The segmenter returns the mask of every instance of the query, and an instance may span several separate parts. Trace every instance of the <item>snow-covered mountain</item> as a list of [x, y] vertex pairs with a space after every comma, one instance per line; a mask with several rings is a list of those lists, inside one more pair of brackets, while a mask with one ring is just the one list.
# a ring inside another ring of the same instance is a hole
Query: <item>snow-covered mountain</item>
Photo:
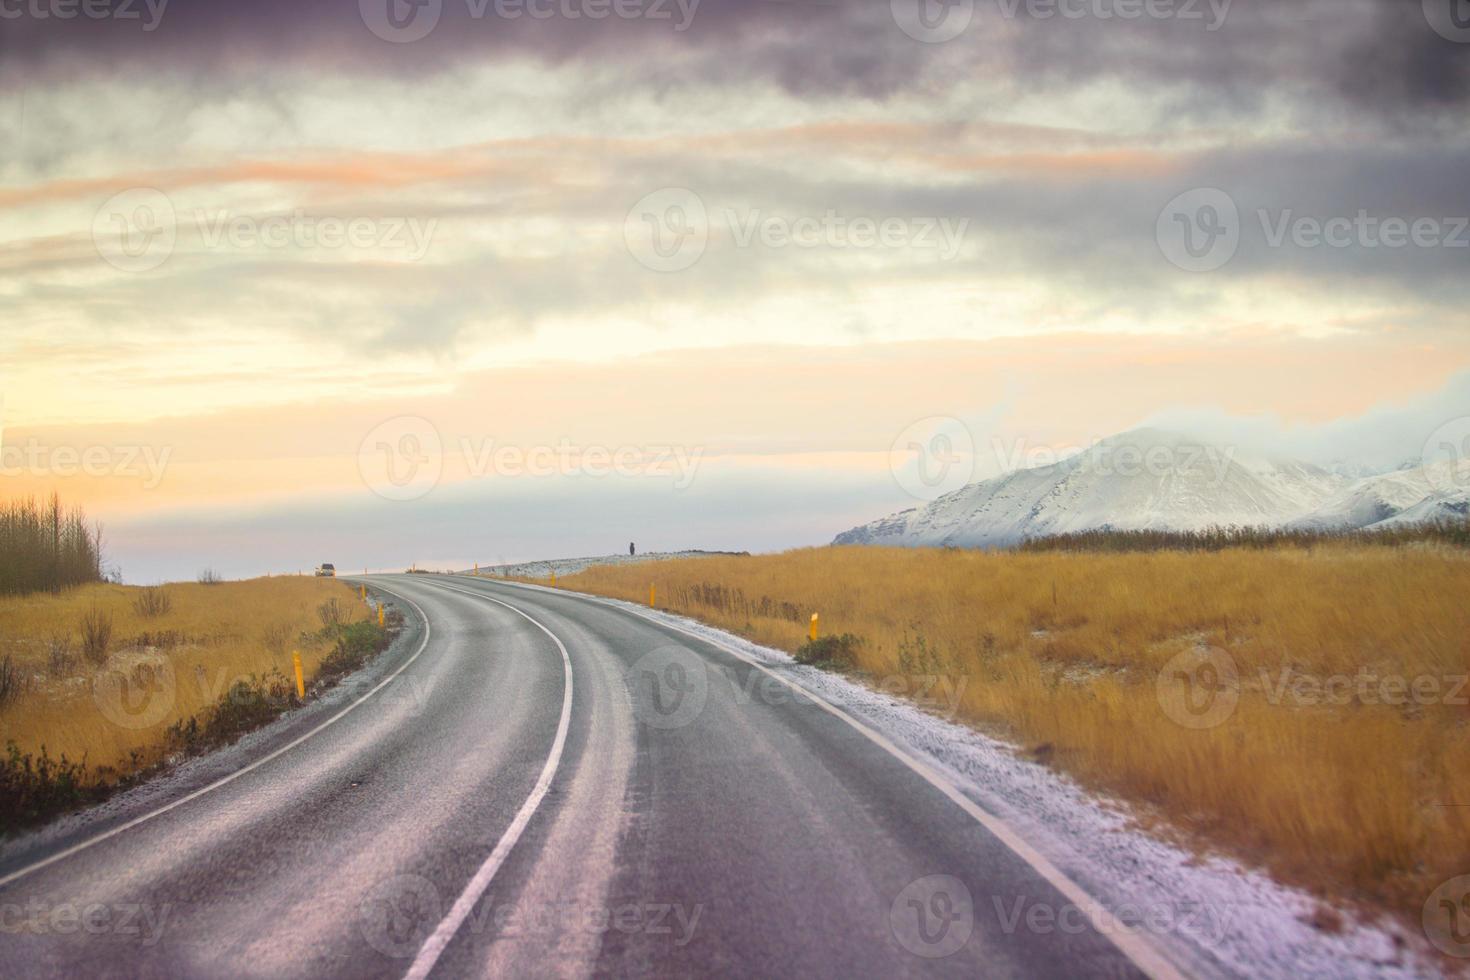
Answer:
[[1028, 538], [1097, 530], [1199, 530], [1223, 526], [1252, 527], [1359, 528], [1464, 515], [1470, 508], [1470, 479], [1469, 473], [1419, 469], [1357, 477], [1352, 467], [1337, 463], [1330, 469], [1297, 460], [1259, 455], [1159, 429], [1140, 429], [1099, 442], [1084, 452], [1049, 466], [1019, 470], [961, 488], [922, 507], [907, 510], [840, 534], [834, 543], [977, 547], [1011, 545]]
[[1316, 530], [1331, 530], [1394, 526], [1464, 518], [1470, 511], [1470, 462], [1454, 463], [1445, 459], [1427, 467], [1405, 468], [1355, 481], [1313, 511], [1292, 523], [1292, 527]]

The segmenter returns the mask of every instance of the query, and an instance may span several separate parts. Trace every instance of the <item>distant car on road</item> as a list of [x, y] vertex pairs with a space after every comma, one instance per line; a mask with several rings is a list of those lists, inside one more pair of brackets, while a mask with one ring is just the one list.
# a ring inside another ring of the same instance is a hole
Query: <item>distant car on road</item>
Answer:
[[324, 563], [317, 567], [314, 574], [318, 577], [336, 577], [336, 570], [334, 564], [330, 563]]

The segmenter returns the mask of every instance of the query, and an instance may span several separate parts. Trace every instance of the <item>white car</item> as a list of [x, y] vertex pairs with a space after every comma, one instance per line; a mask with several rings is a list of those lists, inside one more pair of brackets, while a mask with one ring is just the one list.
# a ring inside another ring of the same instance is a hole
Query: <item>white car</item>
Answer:
[[336, 577], [336, 572], [334, 564], [330, 563], [324, 563], [317, 567], [314, 574], [318, 577]]

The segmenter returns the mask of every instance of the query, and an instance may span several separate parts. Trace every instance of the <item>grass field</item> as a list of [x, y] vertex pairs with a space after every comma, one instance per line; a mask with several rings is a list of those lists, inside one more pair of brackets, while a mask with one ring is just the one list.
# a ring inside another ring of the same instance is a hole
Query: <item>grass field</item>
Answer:
[[13, 742], [22, 754], [65, 755], [106, 778], [129, 774], [157, 763], [168, 749], [167, 730], [217, 704], [239, 681], [293, 677], [292, 652], [300, 651], [308, 684], [337, 645], [326, 625], [330, 619], [347, 625], [367, 619], [370, 611], [352, 587], [330, 579], [279, 577], [236, 582], [175, 584], [149, 589], [101, 583], [20, 598], [0, 598], [0, 663], [10, 660], [1, 686], [10, 685], [0, 705], [0, 745]]
[[895, 691], [917, 690], [916, 675], [943, 675], [958, 693], [957, 715], [1093, 786], [1136, 804], [1142, 819], [1192, 842], [1218, 847], [1332, 897], [1414, 915], [1436, 885], [1470, 865], [1470, 552], [1443, 546], [1388, 547], [1347, 544], [1194, 553], [1024, 553], [846, 548], [593, 569], [560, 580], [565, 588], [644, 602], [655, 584], [659, 605], [792, 653], [803, 650], [810, 614], [820, 613], [823, 633], [852, 637], [830, 646], [871, 682]]

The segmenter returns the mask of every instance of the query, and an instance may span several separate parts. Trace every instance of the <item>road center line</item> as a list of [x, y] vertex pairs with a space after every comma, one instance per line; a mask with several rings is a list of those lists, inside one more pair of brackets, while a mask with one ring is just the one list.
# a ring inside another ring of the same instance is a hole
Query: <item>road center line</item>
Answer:
[[127, 821], [98, 835], [60, 851], [32, 864], [0, 877], [0, 888], [153, 819], [232, 782], [277, 758], [333, 725], [375, 695], [417, 660], [427, 647], [431, 634], [431, 627], [424, 611], [412, 600], [390, 589], [381, 589], [406, 602], [414, 608], [424, 623], [424, 634], [416, 651], [401, 665], [360, 698], [324, 722], [283, 746], [250, 764], [176, 800], [158, 809]]
[[564, 671], [564, 692], [559, 723], [553, 746], [536, 784], [490, 855], [468, 884], [445, 917], [423, 944], [405, 976], [407, 980], [422, 980], [427, 977], [452, 939], [491, 883], [549, 790], [562, 756], [569, 728], [573, 691], [573, 680], [569, 654], [561, 640], [546, 626], [515, 606], [481, 592], [434, 583], [435, 587], [499, 604], [527, 620], [551, 638], [561, 653]]

